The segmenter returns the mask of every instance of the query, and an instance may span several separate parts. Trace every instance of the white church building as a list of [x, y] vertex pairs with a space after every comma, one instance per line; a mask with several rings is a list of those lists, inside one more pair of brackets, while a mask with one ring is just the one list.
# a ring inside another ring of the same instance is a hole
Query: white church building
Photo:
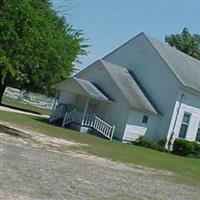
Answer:
[[58, 120], [62, 121], [62, 127], [69, 127], [80, 130], [82, 132], [96, 132], [110, 139], [114, 138], [124, 142], [134, 141], [140, 136], [144, 135], [155, 141], [163, 138], [178, 137], [184, 138], [188, 140], [200, 142], [200, 61], [189, 56], [143, 33], [141, 33], [136, 36], [107, 55], [84, 69], [72, 77], [53, 86], [57, 91], [57, 105], [53, 111], [50, 120], [52, 122]]

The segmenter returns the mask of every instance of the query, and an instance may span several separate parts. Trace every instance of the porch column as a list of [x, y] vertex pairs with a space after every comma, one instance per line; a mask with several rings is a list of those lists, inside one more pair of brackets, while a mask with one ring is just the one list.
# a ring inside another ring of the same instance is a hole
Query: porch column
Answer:
[[87, 111], [90, 99], [89, 97], [88, 97], [86, 102], [83, 114], [82, 122], [81, 125], [84, 125], [84, 121]]

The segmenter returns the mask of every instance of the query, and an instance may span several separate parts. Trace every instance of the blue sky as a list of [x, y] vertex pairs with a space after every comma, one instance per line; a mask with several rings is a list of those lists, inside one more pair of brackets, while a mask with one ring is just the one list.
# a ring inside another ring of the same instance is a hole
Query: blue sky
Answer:
[[164, 41], [165, 34], [178, 33], [186, 26], [193, 33], [200, 33], [200, 25], [199, 21], [200, 17], [200, 0], [187, 0], [189, 1], [179, 0], [174, 1], [170, 0], [166, 1], [162, 0], [158, 1], [148, 0], [107, 0], [72, 0], [74, 1], [66, 0], [53, 0], [55, 9], [62, 10], [62, 6], [66, 7], [67, 6], [71, 8], [65, 14], [67, 21], [73, 24], [76, 29], [81, 29], [84, 33], [84, 37], [88, 39], [87, 43], [92, 46], [88, 49], [89, 53], [86, 57], [81, 57], [82, 64], [76, 64], [80, 69], [85, 67], [89, 64], [102, 57], [140, 32], [145, 32], [158, 39]]

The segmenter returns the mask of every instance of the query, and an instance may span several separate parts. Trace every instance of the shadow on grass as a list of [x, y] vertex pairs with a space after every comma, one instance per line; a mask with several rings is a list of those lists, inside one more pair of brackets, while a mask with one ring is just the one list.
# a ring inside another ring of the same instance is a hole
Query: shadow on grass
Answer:
[[44, 118], [33, 116], [31, 116], [29, 117], [36, 121], [50, 125], [62, 128], [62, 119], [58, 120], [54, 122], [49, 123], [51, 122], [49, 122], [49, 118]]
[[42, 115], [42, 113], [35, 111], [23, 108], [21, 108], [17, 107], [4, 104], [1, 104], [1, 106], [13, 109], [25, 112], [27, 112], [35, 114]]
[[43, 123], [50, 124], [49, 121], [49, 119], [47, 118], [41, 118], [33, 116], [30, 117], [36, 121], [42, 122]]

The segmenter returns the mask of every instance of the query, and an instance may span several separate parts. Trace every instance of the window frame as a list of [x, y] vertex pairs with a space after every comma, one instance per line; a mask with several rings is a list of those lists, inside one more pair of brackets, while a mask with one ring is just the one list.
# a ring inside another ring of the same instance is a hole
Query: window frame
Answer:
[[149, 119], [149, 116], [147, 115], [143, 115], [142, 122], [143, 124], [147, 124]]
[[[196, 142], [200, 143], [200, 121], [196, 132], [195, 142]], [[199, 140], [196, 139], [199, 138]], [[199, 133], [199, 137], [198, 135]]]
[[[187, 135], [188, 129], [190, 122], [192, 114], [193, 113], [185, 112], [184, 112], [181, 125], [179, 132], [179, 133], [178, 137], [180, 138], [184, 138], [185, 139]], [[180, 131], [181, 133], [182, 126], [187, 126], [186, 129], [186, 133], [185, 131], [184, 137], [180, 136]], [[184, 119], [185, 115], [189, 115], [189, 119], [188, 122], [184, 122]]]

